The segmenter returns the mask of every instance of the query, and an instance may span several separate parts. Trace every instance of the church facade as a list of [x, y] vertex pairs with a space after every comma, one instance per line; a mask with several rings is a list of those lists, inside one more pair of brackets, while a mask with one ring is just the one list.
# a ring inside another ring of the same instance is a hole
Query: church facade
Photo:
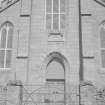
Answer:
[[[80, 92], [80, 84], [85, 81], [90, 83], [98, 88], [105, 88], [105, 13], [105, 0], [2, 0], [0, 8], [0, 85], [5, 86], [12, 84], [12, 88], [8, 88], [12, 91], [12, 89], [17, 91], [17, 95], [15, 95], [16, 100], [14, 104], [16, 103], [21, 104], [25, 100], [29, 99], [28, 104], [42, 103], [51, 104], [60, 104], [65, 105], [63, 104], [77, 105], [81, 103]], [[30, 93], [34, 93], [33, 100], [24, 95], [24, 88], [27, 90], [28, 96], [31, 97]], [[23, 98], [22, 99], [20, 93], [23, 93]], [[40, 94], [42, 95], [37, 96], [34, 94]], [[17, 87], [13, 88], [14, 84]], [[17, 90], [19, 85], [19, 91]], [[14, 95], [12, 95], [10, 101]], [[21, 97], [18, 99], [18, 95]]]

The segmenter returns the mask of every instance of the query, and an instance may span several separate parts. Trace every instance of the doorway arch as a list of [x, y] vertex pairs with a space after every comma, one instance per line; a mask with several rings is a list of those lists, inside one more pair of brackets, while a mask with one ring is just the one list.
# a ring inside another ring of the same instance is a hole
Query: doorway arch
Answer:
[[49, 89], [51, 93], [50, 94], [54, 93], [58, 93], [59, 94], [55, 94], [53, 97], [58, 97], [54, 99], [51, 97], [53, 96], [48, 96], [49, 98], [53, 99], [54, 102], [54, 103], [58, 104], [56, 103], [61, 102], [63, 103], [60, 105], [64, 105], [66, 100], [65, 101], [66, 97], [65, 99], [66, 95], [65, 97], [66, 93], [65, 95], [66, 91], [66, 70], [69, 69], [69, 65], [66, 59], [61, 53], [57, 52], [53, 52], [49, 54], [46, 58], [44, 64], [45, 62], [45, 78], [47, 86], [49, 86]]

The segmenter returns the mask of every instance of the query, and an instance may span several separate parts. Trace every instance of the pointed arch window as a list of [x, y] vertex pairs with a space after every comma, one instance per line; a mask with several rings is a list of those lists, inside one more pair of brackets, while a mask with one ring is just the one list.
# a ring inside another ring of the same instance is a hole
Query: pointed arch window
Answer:
[[11, 63], [12, 51], [12, 47], [13, 33], [13, 26], [10, 22], [6, 22], [1, 26], [0, 31], [0, 68], [4, 69], [8, 69], [11, 68]]

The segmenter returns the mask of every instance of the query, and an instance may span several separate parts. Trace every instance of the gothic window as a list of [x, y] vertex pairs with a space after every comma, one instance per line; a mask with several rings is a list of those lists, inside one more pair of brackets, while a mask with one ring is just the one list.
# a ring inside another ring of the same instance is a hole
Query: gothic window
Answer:
[[13, 26], [10, 22], [6, 22], [1, 26], [0, 31], [0, 68], [5, 69], [11, 68], [11, 60], [12, 50], [12, 46], [13, 32]]
[[64, 29], [65, 27], [65, 1], [67, 0], [46, 0], [46, 28], [51, 31], [60, 31]]

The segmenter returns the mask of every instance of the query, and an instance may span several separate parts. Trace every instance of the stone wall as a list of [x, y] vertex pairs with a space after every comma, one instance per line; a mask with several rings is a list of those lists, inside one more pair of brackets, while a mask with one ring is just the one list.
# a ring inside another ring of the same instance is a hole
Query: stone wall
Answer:
[[22, 102], [22, 93], [21, 95], [22, 91], [22, 85], [20, 81], [11, 81], [5, 86], [0, 86], [0, 105], [20, 105]]
[[85, 82], [81, 84], [80, 85], [80, 99], [81, 103], [80, 101], [81, 105], [105, 105], [105, 88], [101, 89], [99, 89], [90, 82]]
[[[43, 99], [45, 95], [44, 93], [42, 96], [41, 97], [41, 93], [38, 95], [39, 91], [40, 92], [44, 91], [45, 93], [48, 92], [43, 90], [46, 90], [46, 87], [40, 86], [33, 86], [29, 85], [31, 86], [27, 86], [21, 85], [23, 84], [19, 81], [9, 81], [11, 82], [6, 85], [8, 86], [0, 86], [0, 105], [19, 105], [23, 104], [24, 96], [25, 94], [25, 97], [28, 97], [27, 100], [26, 98], [27, 102], [29, 101], [29, 102], [33, 100], [37, 100], [38, 98], [38, 102], [42, 100], [43, 100]], [[79, 105], [79, 102], [82, 105], [105, 105], [105, 89], [104, 87], [101, 89], [98, 88], [90, 82], [83, 82], [79, 85], [72, 85], [74, 86], [68, 85], [69, 89], [69, 92], [66, 93], [66, 105]], [[41, 103], [43, 104], [47, 103], [45, 102]], [[32, 93], [33, 94], [29, 94], [32, 92], [31, 91], [33, 91]], [[30, 100], [30, 99], [31, 99], [32, 97], [32, 100]], [[39, 90], [36, 89], [38, 88]], [[36, 91], [33, 90], [38, 90]], [[25, 92], [26, 94], [23, 93]], [[80, 88], [80, 92], [79, 90]], [[25, 102], [24, 104], [26, 104]], [[40, 87], [42, 88], [39, 88]], [[34, 101], [33, 102], [34, 104]], [[29, 97], [31, 98], [29, 99], [30, 98]]]
[[6, 99], [7, 87], [1, 86], [0, 87], [0, 105], [5, 105], [6, 103]]

